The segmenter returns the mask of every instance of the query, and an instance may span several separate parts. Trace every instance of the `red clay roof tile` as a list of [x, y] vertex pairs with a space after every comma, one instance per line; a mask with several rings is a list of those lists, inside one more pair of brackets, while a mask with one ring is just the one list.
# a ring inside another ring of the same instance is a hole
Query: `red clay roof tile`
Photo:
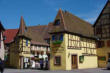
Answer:
[[4, 44], [7, 44], [13, 41], [18, 31], [18, 29], [7, 29], [6, 31], [5, 29], [4, 35], [6, 38], [4, 42], [6, 43]]

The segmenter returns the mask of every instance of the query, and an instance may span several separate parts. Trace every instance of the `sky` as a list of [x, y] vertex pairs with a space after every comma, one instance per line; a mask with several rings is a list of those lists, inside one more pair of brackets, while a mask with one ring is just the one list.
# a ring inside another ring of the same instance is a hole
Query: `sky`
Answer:
[[34, 26], [39, 24], [42, 25], [46, 25], [50, 22], [53, 22], [56, 16], [59, 9], [60, 8], [65, 11], [65, 10], [68, 11], [73, 14], [88, 22], [92, 24], [94, 24], [94, 23], [99, 15], [105, 4], [106, 4], [107, 0], [0, 0], [0, 20], [5, 28], [8, 29], [20, 28], [19, 27], [20, 23], [20, 19], [22, 15], [24, 19], [27, 26]]

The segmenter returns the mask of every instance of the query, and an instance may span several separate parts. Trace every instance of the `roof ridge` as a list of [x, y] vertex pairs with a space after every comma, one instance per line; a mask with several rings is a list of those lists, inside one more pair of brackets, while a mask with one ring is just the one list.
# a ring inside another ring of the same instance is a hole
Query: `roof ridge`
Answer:
[[64, 28], [66, 30], [68, 29], [66, 28], [64, 19], [63, 10], [62, 11], [60, 8], [62, 17]]
[[110, 0], [108, 0], [105, 5], [101, 11], [94, 24], [93, 27], [95, 27], [95, 26], [102, 14], [106, 7], [110, 1]]
[[19, 30], [17, 29], [5, 29], [8, 30]]
[[26, 26], [29, 27], [33, 27], [44, 26], [48, 26], [46, 25], [35, 25], [33, 26]]

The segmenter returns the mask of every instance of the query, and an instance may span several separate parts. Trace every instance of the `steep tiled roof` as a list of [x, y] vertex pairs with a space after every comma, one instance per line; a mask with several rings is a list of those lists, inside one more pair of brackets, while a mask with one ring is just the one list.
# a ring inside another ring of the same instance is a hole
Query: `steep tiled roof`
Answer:
[[22, 36], [26, 37], [30, 39], [29, 36], [31, 35], [26, 31], [28, 30], [24, 21], [23, 16], [21, 16], [20, 25], [17, 35], [18, 36]]
[[42, 33], [37, 32], [37, 29], [36, 31], [31, 29], [32, 28], [27, 28], [27, 33], [29, 33], [29, 38], [31, 38], [31, 44], [35, 44], [39, 45], [43, 44], [42, 45], [48, 46], [48, 44], [47, 44], [42, 36]]
[[18, 31], [18, 29], [9, 29], [5, 30], [4, 34], [3, 34], [6, 38], [4, 42], [5, 42], [5, 44], [11, 43], [14, 39]]
[[52, 23], [47, 24], [49, 25], [44, 25], [32, 26], [31, 26], [27, 28], [37, 33], [41, 36], [44, 38], [42, 39], [49, 39], [50, 37], [49, 30], [50, 32]]
[[93, 24], [94, 28], [99, 22], [99, 25], [104, 25], [102, 24], [107, 25], [108, 24], [109, 26], [110, 22], [110, 17], [109, 19], [110, 15], [110, 0], [108, 0], [101, 12], [96, 21], [94, 25]]
[[[47, 44], [42, 36], [44, 33], [43, 32], [45, 29], [45, 27], [41, 26], [43, 27], [36, 26], [38, 27], [33, 26], [35, 27], [27, 27], [24, 20], [22, 16], [21, 15], [20, 26], [18, 30], [17, 36], [29, 38], [31, 40], [31, 44], [33, 44], [42, 45], [40, 44], [47, 46], [49, 44]], [[37, 29], [36, 30], [36, 28], [37, 28]]]
[[35, 45], [39, 45], [43, 46], [46, 45], [44, 46], [49, 46], [49, 44], [40, 42], [37, 42], [32, 40], [31, 43], [31, 44]]
[[[93, 37], [93, 28], [91, 24], [81, 19], [66, 11], [63, 11], [60, 9], [55, 19], [56, 20], [60, 19], [60, 25], [55, 26], [54, 23], [52, 29], [50, 33], [61, 32], [69, 32], [83, 36], [89, 37]], [[55, 24], [55, 21], [54, 22]]]

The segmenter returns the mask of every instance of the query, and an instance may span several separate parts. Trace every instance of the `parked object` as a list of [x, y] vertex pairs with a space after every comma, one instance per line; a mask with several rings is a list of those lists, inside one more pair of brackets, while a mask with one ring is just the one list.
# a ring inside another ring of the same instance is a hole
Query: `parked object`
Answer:
[[107, 65], [107, 69], [110, 69], [110, 59], [109, 57]]

